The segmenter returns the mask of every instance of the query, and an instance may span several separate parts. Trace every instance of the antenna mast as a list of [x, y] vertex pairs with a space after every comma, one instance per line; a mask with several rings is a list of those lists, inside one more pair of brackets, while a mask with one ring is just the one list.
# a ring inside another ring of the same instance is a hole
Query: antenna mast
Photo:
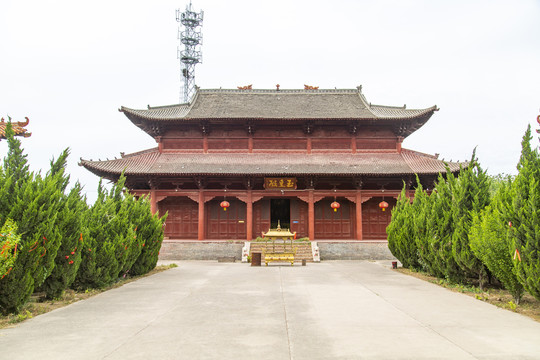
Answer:
[[[202, 62], [202, 51], [200, 51], [200, 45], [202, 45], [202, 33], [200, 27], [202, 27], [204, 11], [198, 13], [192, 10], [191, 0], [184, 13], [177, 9], [176, 12], [176, 21], [180, 23], [178, 30], [178, 38], [181, 43], [177, 50], [177, 56], [180, 61], [181, 75], [184, 85], [181, 89], [180, 102], [188, 103], [194, 94], [195, 88], [195, 65]], [[179, 49], [184, 45], [184, 50]]]

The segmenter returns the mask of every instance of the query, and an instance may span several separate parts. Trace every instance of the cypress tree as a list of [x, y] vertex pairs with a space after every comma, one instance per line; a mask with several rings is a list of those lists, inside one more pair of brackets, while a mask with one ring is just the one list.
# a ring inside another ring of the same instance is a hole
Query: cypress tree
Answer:
[[18, 254], [20, 238], [21, 238], [17, 231], [17, 226], [15, 222], [11, 219], [7, 219], [0, 231], [0, 279], [1, 279], [8, 275], [11, 271], [13, 267]]
[[474, 253], [471, 249], [469, 235], [473, 215], [477, 214], [485, 208], [489, 203], [489, 193], [490, 185], [488, 176], [481, 168], [476, 157], [476, 149], [469, 164], [466, 168], [462, 168], [458, 177], [455, 183], [453, 194], [452, 210], [453, 214], [454, 230], [452, 237], [452, 252], [454, 259], [466, 276], [479, 278], [479, 285], [483, 290], [487, 277], [487, 271], [483, 263]]
[[473, 214], [473, 222], [470, 231], [470, 246], [476, 256], [482, 260], [489, 270], [503, 285], [512, 295], [516, 304], [519, 304], [524, 291], [523, 287], [515, 274], [511, 251], [508, 250], [511, 248], [508, 233], [508, 224], [506, 207], [511, 203], [510, 194], [510, 190], [511, 182], [502, 183], [495, 195], [491, 204], [478, 214]]
[[530, 125], [523, 138], [522, 145], [522, 154], [518, 166], [519, 172], [512, 186], [512, 203], [509, 209], [509, 217], [512, 225], [509, 232], [511, 241], [511, 249], [516, 273], [519, 280], [527, 291], [536, 298], [540, 300], [540, 159], [538, 151], [531, 149], [530, 142], [532, 138]]
[[26, 158], [19, 140], [14, 138], [13, 129], [9, 121], [6, 127], [6, 137], [9, 149], [8, 154], [4, 160], [0, 193], [0, 220], [4, 221], [9, 218], [16, 222], [21, 239], [19, 245], [19, 251], [11, 272], [0, 280], [0, 308], [3, 313], [18, 312], [33, 292], [35, 284], [42, 281], [54, 264], [50, 267], [48, 251], [52, 254], [56, 252], [58, 240], [53, 227], [56, 215], [50, 211], [55, 199], [55, 194], [50, 182], [45, 180], [39, 176], [29, 172]]
[[100, 288], [109, 285], [116, 280], [118, 273], [118, 260], [116, 257], [116, 249], [111, 241], [112, 236], [108, 233], [109, 223], [111, 218], [116, 215], [116, 205], [110, 200], [108, 192], [103, 186], [101, 179], [98, 186], [98, 197], [92, 206], [88, 211], [83, 221], [82, 227], [83, 249], [81, 254], [82, 261], [76, 276], [75, 281], [72, 286], [82, 289], [93, 288]]
[[432, 204], [432, 198], [423, 187], [417, 175], [416, 178], [417, 185], [416, 186], [414, 200], [411, 206], [411, 212], [414, 216], [413, 218], [415, 231], [414, 236], [418, 255], [419, 263], [423, 270], [437, 277], [443, 277], [444, 275], [440, 273], [437, 264], [437, 259], [434, 252], [431, 247], [430, 240], [431, 236], [428, 230], [428, 223], [430, 219], [430, 215]]
[[402, 263], [404, 268], [419, 268], [418, 253], [414, 235], [415, 230], [414, 225], [414, 214], [411, 210], [411, 205], [410, 200], [406, 194], [406, 188], [404, 186], [401, 192], [396, 205], [392, 210], [391, 222], [387, 228], [388, 240], [388, 246], [393, 255]]
[[51, 274], [45, 281], [42, 287], [48, 298], [54, 298], [58, 297], [72, 284], [74, 280], [82, 260], [82, 255], [84, 240], [82, 236], [82, 220], [85, 215], [87, 210], [87, 206], [81, 194], [82, 189], [80, 184], [77, 182], [68, 195], [64, 197], [62, 207], [59, 213], [59, 220], [57, 225], [61, 234], [62, 238], [61, 244], [55, 259], [55, 266]]
[[[128, 265], [136, 260], [140, 251], [137, 247], [137, 240], [134, 227], [130, 220], [130, 201], [125, 201], [122, 191], [126, 177], [122, 176], [109, 192], [103, 188], [101, 180], [98, 189], [98, 198], [89, 211], [83, 223], [83, 232], [84, 246], [82, 254], [83, 261], [78, 271], [74, 286], [80, 288], [99, 288], [107, 286], [116, 281], [119, 275], [128, 270]], [[132, 252], [137, 256], [130, 256]]]
[[142, 237], [137, 235], [137, 229], [136, 220], [141, 216], [137, 200], [131, 194], [127, 193], [121, 201], [121, 205], [118, 214], [116, 228], [123, 240], [120, 244], [120, 256], [121, 260], [119, 275], [124, 277], [128, 275], [133, 265], [141, 253], [144, 240]]
[[438, 276], [444, 275], [445, 278], [453, 282], [463, 282], [464, 275], [454, 258], [452, 252], [452, 239], [454, 231], [454, 225], [452, 208], [453, 196], [456, 181], [454, 176], [448, 169], [446, 179], [440, 173], [434, 190], [430, 197], [432, 204], [428, 220], [427, 230], [430, 249], [434, 254], [434, 261], [432, 265], [435, 270], [435, 275]]
[[6, 128], [6, 136], [9, 147], [8, 155], [4, 160], [0, 193], [6, 196], [1, 199], [0, 212], [1, 219], [11, 218], [17, 223], [19, 233], [21, 237], [19, 252], [11, 272], [0, 281], [0, 307], [4, 313], [11, 312], [18, 312], [36, 287], [40, 286], [53, 269], [57, 250], [60, 243], [60, 236], [55, 224], [57, 217], [58, 204], [61, 194], [58, 187], [58, 177], [49, 173], [45, 177], [28, 172], [28, 165], [19, 140], [15, 138], [9, 122]]
[[151, 210], [150, 203], [146, 197], [142, 197], [137, 202], [137, 211], [133, 221], [136, 226], [136, 233], [141, 242], [142, 251], [132, 266], [130, 272], [133, 275], [141, 275], [146, 273], [155, 268], [163, 239], [163, 225], [167, 216], [167, 214], [160, 218], [158, 214], [152, 214]]

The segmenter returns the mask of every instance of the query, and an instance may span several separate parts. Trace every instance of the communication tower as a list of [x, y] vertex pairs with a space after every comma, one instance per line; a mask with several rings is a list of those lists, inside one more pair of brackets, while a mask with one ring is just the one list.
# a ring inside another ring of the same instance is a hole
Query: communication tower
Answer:
[[[192, 10], [191, 0], [184, 13], [179, 9], [176, 10], [176, 19], [179, 23], [178, 34], [178, 38], [180, 41], [180, 45], [177, 50], [177, 56], [180, 61], [181, 73], [181, 78], [184, 84], [181, 90], [180, 101], [186, 103], [190, 102], [195, 90], [195, 65], [202, 62], [202, 53], [199, 46], [202, 45], [202, 33], [200, 27], [202, 27], [204, 11], [198, 13]], [[183, 50], [180, 49], [183, 44]]]

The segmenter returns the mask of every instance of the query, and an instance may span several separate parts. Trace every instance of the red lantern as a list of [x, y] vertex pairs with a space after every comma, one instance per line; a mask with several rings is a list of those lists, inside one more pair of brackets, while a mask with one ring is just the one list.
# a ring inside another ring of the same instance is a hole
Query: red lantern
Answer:
[[220, 205], [223, 209], [225, 212], [227, 209], [230, 205], [231, 204], [227, 201], [222, 201], [220, 204]]
[[385, 212], [386, 208], [388, 208], [389, 204], [385, 201], [383, 199], [383, 201], [379, 203], [379, 206], [383, 212], [384, 210]]
[[334, 210], [334, 212], [337, 212], [337, 209], [340, 208], [340, 203], [339, 203], [336, 201], [335, 201], [331, 203], [331, 208], [335, 209]]

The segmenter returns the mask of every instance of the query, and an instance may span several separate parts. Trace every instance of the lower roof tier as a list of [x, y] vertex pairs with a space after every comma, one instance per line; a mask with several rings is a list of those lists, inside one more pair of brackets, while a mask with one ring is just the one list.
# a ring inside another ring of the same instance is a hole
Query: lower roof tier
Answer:
[[217, 175], [221, 176], [238, 175], [276, 175], [280, 176], [315, 175], [343, 175], [347, 176], [364, 175], [392, 175], [435, 174], [447, 172], [446, 165], [452, 173], [460, 170], [460, 166], [467, 163], [449, 162], [444, 162], [431, 155], [405, 149], [400, 152], [384, 153], [331, 154], [267, 153], [160, 153], [157, 148], [126, 155], [119, 159], [99, 161], [85, 160], [81, 159], [80, 165], [99, 176], [103, 176], [107, 178], [115, 178], [124, 171], [126, 175], [174, 176], [199, 175]]

